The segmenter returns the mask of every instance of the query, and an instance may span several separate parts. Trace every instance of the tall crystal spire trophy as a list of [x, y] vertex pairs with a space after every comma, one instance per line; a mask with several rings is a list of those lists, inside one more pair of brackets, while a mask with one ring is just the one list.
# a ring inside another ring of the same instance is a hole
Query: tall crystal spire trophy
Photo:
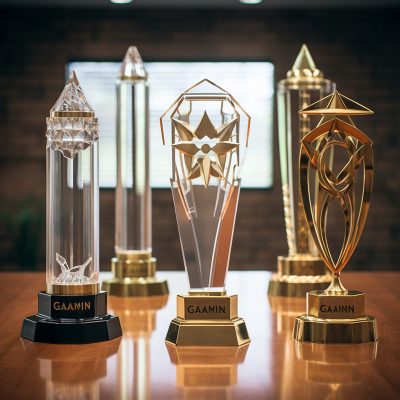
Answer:
[[163, 141], [165, 145], [165, 136], [163, 120], [170, 114], [172, 155], [172, 172], [171, 185], [184, 263], [190, 286], [188, 295], [177, 295], [177, 317], [172, 320], [166, 338], [167, 342], [178, 345], [233, 346], [243, 345], [250, 341], [244, 320], [237, 315], [237, 295], [227, 295], [225, 289], [225, 278], [228, 269], [240, 187], [240, 173], [250, 130], [250, 117], [229, 93], [211, 81], [204, 79], [188, 89], [173, 103], [160, 119]]
[[[310, 231], [321, 256], [334, 277], [331, 284], [326, 290], [311, 291], [307, 293], [307, 314], [296, 318], [293, 335], [296, 340], [323, 343], [359, 343], [376, 341], [378, 337], [375, 317], [365, 315], [365, 293], [344, 289], [339, 277], [354, 251], [358, 243], [364, 227], [369, 207], [373, 181], [373, 159], [372, 140], [354, 125], [351, 116], [372, 114], [373, 111], [336, 92], [307, 107], [299, 112], [303, 115], [323, 115], [319, 125], [302, 138], [300, 160], [300, 182], [305, 214]], [[344, 237], [342, 245], [334, 259], [327, 233], [328, 215], [336, 205], [344, 219]], [[334, 147], [333, 168], [328, 165], [327, 152]], [[318, 176], [318, 190], [316, 198], [310, 190]]]
[[88, 343], [114, 339], [122, 334], [119, 319], [107, 313], [107, 293], [100, 290], [99, 275], [99, 199], [98, 172], [98, 124], [94, 111], [87, 101], [76, 76], [73, 72], [59, 98], [51, 110], [47, 123], [47, 189], [47, 236], [46, 273], [47, 291], [38, 294], [38, 314], [25, 318], [21, 333], [22, 337], [33, 341], [55, 343]]
[[292, 69], [288, 71], [286, 79], [280, 81], [278, 85], [278, 120], [280, 164], [285, 222], [289, 256], [278, 256], [277, 273], [274, 274], [269, 284], [268, 292], [269, 296], [286, 296], [303, 297], [307, 291], [325, 289], [329, 284], [331, 279], [325, 266], [313, 242], [308, 229], [300, 194], [300, 187], [298, 179], [298, 160], [300, 140], [309, 132], [312, 121], [309, 115], [299, 115], [298, 110], [303, 108], [332, 92], [334, 85], [330, 80], [324, 78], [323, 74], [316, 66], [306, 45], [303, 45], [294, 63]]
[[116, 256], [112, 260], [113, 279], [103, 282], [103, 287], [110, 295], [125, 296], [152, 296], [169, 294], [167, 282], [156, 278], [156, 258], [152, 257], [152, 248], [151, 193], [149, 171], [149, 95], [148, 76], [140, 55], [136, 47], [129, 47], [122, 63], [117, 84], [117, 175], [115, 223], [115, 248]]

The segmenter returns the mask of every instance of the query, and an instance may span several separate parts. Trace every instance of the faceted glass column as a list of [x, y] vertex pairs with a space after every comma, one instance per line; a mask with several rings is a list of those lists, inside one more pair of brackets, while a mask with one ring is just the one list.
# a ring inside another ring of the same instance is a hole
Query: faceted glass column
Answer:
[[[278, 83], [277, 99], [278, 103], [278, 124], [280, 163], [285, 224], [288, 248], [288, 256], [278, 256], [278, 270], [270, 282], [268, 291], [270, 295], [287, 296], [303, 296], [308, 290], [323, 289], [329, 283], [330, 279], [323, 262], [319, 256], [310, 234], [304, 212], [299, 183], [299, 165], [300, 141], [319, 121], [318, 116], [300, 115], [298, 111], [315, 101], [319, 100], [334, 89], [334, 84], [329, 80], [325, 79], [322, 72], [315, 65], [306, 45], [303, 45], [294, 63], [292, 69], [288, 71], [286, 79], [282, 80]], [[318, 184], [318, 180], [311, 183], [315, 194]]]
[[98, 180], [98, 142], [97, 119], [86, 99], [74, 72], [73, 71], [60, 97], [51, 110], [51, 115], [47, 120], [47, 254], [46, 262], [47, 280], [47, 292], [53, 294], [92, 294], [98, 292], [99, 280], [99, 255]]
[[149, 176], [149, 132], [148, 113], [149, 91], [146, 72], [139, 53], [135, 47], [130, 47], [123, 61], [120, 72], [120, 78], [117, 83], [117, 173], [116, 206], [115, 250], [117, 255], [151, 254], [151, 194]]
[[310, 235], [305, 217], [299, 189], [299, 179], [298, 160], [300, 148], [300, 141], [318, 122], [318, 118], [313, 122], [310, 115], [301, 115], [297, 112], [332, 92], [334, 85], [331, 81], [324, 79], [321, 71], [316, 68], [307, 48], [304, 44], [292, 68], [287, 75], [287, 79], [280, 81], [278, 85], [278, 119], [280, 159], [283, 199], [287, 239], [290, 257], [299, 254], [318, 255]]
[[140, 55], [136, 47], [129, 47], [121, 65], [119, 76], [116, 83], [117, 101], [116, 142], [117, 146], [117, 177], [115, 219], [115, 249], [116, 257], [112, 258], [113, 279], [103, 282], [103, 288], [112, 295], [123, 296], [142, 296], [163, 295], [168, 293], [167, 281], [156, 280], [156, 258], [152, 257], [151, 196], [149, 165], [150, 152], [149, 143], [149, 93], [148, 76]]

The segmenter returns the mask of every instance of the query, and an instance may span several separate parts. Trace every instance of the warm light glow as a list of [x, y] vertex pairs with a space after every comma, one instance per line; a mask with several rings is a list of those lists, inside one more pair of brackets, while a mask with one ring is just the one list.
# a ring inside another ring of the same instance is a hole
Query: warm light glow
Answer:
[[112, 3], [117, 4], [127, 4], [132, 2], [132, 0], [110, 0]]

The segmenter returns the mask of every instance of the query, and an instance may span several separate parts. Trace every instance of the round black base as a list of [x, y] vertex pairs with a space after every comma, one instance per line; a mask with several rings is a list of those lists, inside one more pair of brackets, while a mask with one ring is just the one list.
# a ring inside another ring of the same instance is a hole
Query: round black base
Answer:
[[37, 314], [24, 319], [21, 332], [21, 337], [35, 342], [39, 342], [61, 344], [81, 344], [105, 341], [111, 340], [122, 335], [119, 318], [108, 314], [99, 317], [83, 319], [54, 319]]

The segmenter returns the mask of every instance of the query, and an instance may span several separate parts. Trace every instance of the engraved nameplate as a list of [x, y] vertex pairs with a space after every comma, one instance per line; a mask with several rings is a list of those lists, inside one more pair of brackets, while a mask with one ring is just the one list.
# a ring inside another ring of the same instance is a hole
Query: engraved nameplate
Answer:
[[232, 296], [177, 296], [177, 316], [183, 319], [188, 320], [231, 319], [237, 317], [237, 295]]
[[322, 291], [307, 292], [307, 314], [313, 317], [325, 319], [348, 319], [361, 318], [365, 316], [365, 293], [354, 291], [350, 291], [345, 295], [334, 295], [326, 294]]

